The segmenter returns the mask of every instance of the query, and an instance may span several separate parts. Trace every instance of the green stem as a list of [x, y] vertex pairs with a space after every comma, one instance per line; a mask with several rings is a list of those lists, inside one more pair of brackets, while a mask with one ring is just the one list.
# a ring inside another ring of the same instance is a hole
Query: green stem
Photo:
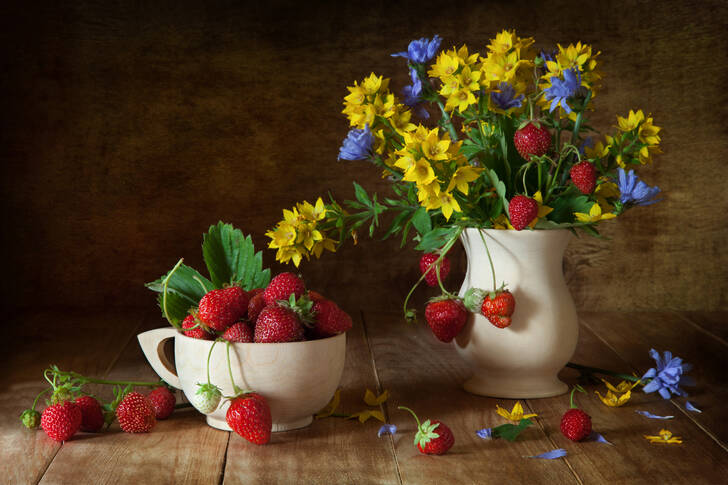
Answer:
[[586, 107], [589, 102], [591, 98], [592, 94], [591, 90], [589, 90], [585, 99], [582, 110], [578, 113], [577, 117], [572, 134], [571, 143], [574, 144], [577, 140], [583, 119], [583, 115], [586, 109]]
[[230, 356], [230, 343], [228, 340], [226, 343], [226, 349], [227, 365], [231, 381], [233, 388], [233, 394], [236, 396], [243, 393], [243, 392], [235, 383], [232, 372]]
[[181, 329], [181, 327], [175, 324], [169, 316], [167, 308], [167, 296], [169, 280], [170, 280], [172, 276], [181, 265], [183, 261], [183, 258], [181, 258], [172, 269], [165, 278], [163, 284], [162, 305], [165, 318], [166, 318], [171, 325], [178, 329]]
[[202, 288], [205, 293], [207, 293], [211, 290], [208, 290], [204, 283], [196, 276], [193, 276], [193, 279], [197, 281]]
[[84, 377], [80, 376], [86, 383], [102, 384], [107, 385], [134, 386], [132, 387], [158, 387], [164, 384], [162, 380], [156, 382], [134, 381], [116, 381]]
[[218, 340], [215, 340], [211, 346], [210, 350], [208, 352], [206, 368], [207, 376], [207, 383], [211, 385], [210, 374], [210, 361], [212, 352]]
[[398, 406], [398, 409], [403, 410], [405, 410], [412, 414], [412, 415], [415, 419], [417, 423], [418, 429], [421, 429], [421, 424], [416, 414], [410, 408], [403, 406]]
[[451, 119], [449, 115], [446, 111], [442, 101], [438, 99], [437, 104], [440, 109], [442, 114], [442, 118], [447, 129], [453, 142], [458, 141], [457, 135]]
[[571, 368], [587, 373], [602, 374], [619, 378], [633, 382], [639, 382], [642, 380], [640, 378], [635, 376], [611, 371], [593, 367], [585, 366], [569, 362], [565, 366]]
[[574, 396], [574, 392], [577, 390], [575, 386], [571, 391], [570, 396], [570, 409], [573, 409], [577, 407], [574, 404], [573, 398]]
[[33, 403], [32, 409], [35, 410], [37, 403], [40, 397], [47, 392], [51, 390], [51, 388], [46, 388], [40, 392], [36, 397]]
[[493, 291], [496, 291], [497, 287], [497, 283], [495, 271], [493, 261], [483, 234], [483, 229], [479, 229], [478, 231], [482, 241], [486, 250], [486, 253], [488, 257], [491, 269], [492, 274], [493, 286]]

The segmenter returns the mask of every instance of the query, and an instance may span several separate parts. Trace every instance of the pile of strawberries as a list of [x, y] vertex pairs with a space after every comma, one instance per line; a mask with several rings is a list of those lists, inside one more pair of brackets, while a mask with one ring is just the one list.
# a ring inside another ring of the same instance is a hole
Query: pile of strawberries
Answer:
[[210, 340], [220, 337], [227, 341], [241, 343], [277, 343], [309, 340], [330, 337], [349, 330], [352, 326], [352, 318], [333, 302], [315, 291], [307, 290], [303, 278], [287, 271], [274, 277], [266, 288], [260, 288], [247, 291], [237, 285], [210, 291], [201, 298], [198, 306], [182, 321], [182, 330], [186, 336], [199, 339]]
[[[451, 342], [462, 330], [467, 320], [469, 312], [481, 314], [487, 318], [490, 323], [499, 328], [505, 328], [510, 326], [515, 308], [515, 300], [513, 294], [503, 286], [497, 290], [489, 292], [476, 288], [472, 288], [461, 298], [443, 291], [442, 295], [430, 300], [425, 309], [425, 318], [434, 335], [443, 342]], [[450, 269], [450, 263], [447, 257], [432, 253], [425, 253], [420, 260], [420, 269], [428, 286], [437, 286], [437, 271], [439, 271], [440, 281], [444, 281], [448, 276]]]

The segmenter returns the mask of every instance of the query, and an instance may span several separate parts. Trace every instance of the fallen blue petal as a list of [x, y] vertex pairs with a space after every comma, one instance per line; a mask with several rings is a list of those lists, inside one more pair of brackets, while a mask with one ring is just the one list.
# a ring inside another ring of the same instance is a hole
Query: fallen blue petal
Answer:
[[599, 433], [592, 431], [590, 435], [586, 438], [586, 441], [592, 441], [606, 444], [613, 445], [613, 443], [612, 443], [607, 440]]
[[538, 455], [532, 456], [528, 456], [528, 458], [551, 459], [555, 459], [563, 457], [567, 455], [566, 449], [557, 449]]
[[393, 435], [395, 434], [397, 430], [397, 426], [392, 424], [385, 424], [380, 427], [380, 428], [378, 432], [378, 437], [380, 437], [385, 434]]
[[476, 435], [482, 439], [492, 439], [492, 428], [484, 428], [476, 431]]
[[685, 406], [685, 408], [689, 411], [700, 413], [702, 413], [702, 411], [693, 405], [690, 401], [686, 401]]
[[636, 410], [636, 414], [637, 413], [651, 419], [660, 419], [665, 420], [674, 418], [674, 416], [663, 416], [655, 415], [647, 411]]

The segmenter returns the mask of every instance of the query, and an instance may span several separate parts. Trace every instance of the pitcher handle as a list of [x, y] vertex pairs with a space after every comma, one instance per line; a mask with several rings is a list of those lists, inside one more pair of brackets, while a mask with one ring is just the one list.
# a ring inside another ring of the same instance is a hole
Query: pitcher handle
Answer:
[[175, 368], [163, 351], [166, 340], [174, 338], [177, 333], [176, 329], [169, 327], [165, 327], [144, 332], [137, 335], [140, 346], [149, 363], [153, 369], [163, 380], [174, 388], [181, 389], [181, 384]]

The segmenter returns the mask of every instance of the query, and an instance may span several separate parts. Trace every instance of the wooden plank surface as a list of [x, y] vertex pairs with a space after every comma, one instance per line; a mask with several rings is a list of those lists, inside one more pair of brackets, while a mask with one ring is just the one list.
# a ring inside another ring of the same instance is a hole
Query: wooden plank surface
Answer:
[[[399, 480], [390, 439], [378, 438], [377, 433], [381, 423], [373, 418], [362, 424], [355, 420], [332, 417], [314, 421], [309, 428], [273, 434], [270, 445], [257, 447], [231, 432], [224, 477], [224, 484], [259, 484], [282, 483], [327, 484], [334, 483], [379, 484], [398, 484]], [[361, 319], [356, 317], [354, 327], [347, 334], [347, 351], [345, 368], [341, 383], [341, 404], [338, 412], [349, 414], [370, 408], [362, 401], [366, 388], [377, 391], [377, 382]]]
[[[192, 408], [174, 412], [169, 419], [158, 422], [149, 434], [130, 434], [123, 432], [115, 422], [107, 432], [94, 435], [88, 434], [64, 444], [44, 475], [41, 484], [91, 483], [98, 484], [137, 483], [171, 484], [176, 483], [217, 483], [223, 468], [229, 433], [207, 426], [203, 416]], [[137, 341], [134, 337], [125, 347], [123, 353], [106, 378], [113, 380], [130, 380], [153, 381], [159, 378], [147, 363]], [[166, 325], [155, 309], [153, 317], [138, 332]], [[149, 388], [137, 388], [142, 393], [149, 393]], [[178, 391], [178, 403], [181, 395]]]
[[[131, 339], [142, 320], [142, 313], [128, 310], [114, 312], [108, 311], [71, 311], [67, 309], [35, 312], [19, 316], [12, 320], [9, 326], [12, 330], [6, 338], [7, 349], [2, 352], [2, 372], [0, 378], [0, 473], [3, 483], [18, 484], [37, 483], [62, 445], [45, 436], [42, 430], [29, 430], [22, 426], [18, 418], [23, 409], [31, 407], [36, 394], [47, 386], [41, 372], [49, 365], [54, 363], [64, 370], [74, 370], [85, 374], [103, 375], [120, 354], [124, 344]], [[44, 396], [36, 407], [40, 413], [45, 407]], [[87, 434], [76, 436], [73, 441], [82, 440]]]
[[[424, 324], [406, 326], [400, 314], [384, 313], [366, 314], [369, 336], [382, 385], [390, 390], [391, 397], [387, 405], [391, 421], [399, 428], [394, 440], [397, 459], [403, 484], [473, 483], [579, 483], [565, 460], [549, 461], [523, 458], [552, 450], [554, 446], [539, 426], [532, 426], [513, 443], [502, 440], [484, 441], [477, 437], [476, 430], [506, 423], [495, 411], [496, 402], [509, 410], [516, 401], [481, 397], [467, 393], [459, 386], [469, 373], [465, 363], [457, 356], [453, 347], [436, 340]], [[412, 408], [421, 419], [439, 419], [451, 428], [455, 437], [455, 444], [448, 454], [439, 457], [423, 456], [412, 444], [417, 425], [409, 414], [397, 409], [398, 404]]]
[[728, 346], [728, 311], [690, 311], [688, 312], [676, 312], [676, 314], [691, 323], [704, 330], [710, 335], [721, 340]]
[[722, 342], [689, 324], [682, 318], [671, 312], [584, 312], [581, 320], [597, 334], [624, 360], [632, 366], [631, 370], [639, 374], [656, 365], [648, 353], [649, 349], [653, 348], [661, 352], [668, 350], [694, 366], [693, 370], [688, 374], [694, 378], [697, 385], [693, 387], [683, 387], [690, 395], [688, 399], [704, 412], [700, 414], [684, 411], [685, 398], [673, 399], [675, 407], [702, 426], [709, 433], [717, 437], [725, 448], [728, 441], [728, 409], [725, 405], [728, 395], [728, 382], [726, 382], [726, 368], [728, 368], [728, 349]]

